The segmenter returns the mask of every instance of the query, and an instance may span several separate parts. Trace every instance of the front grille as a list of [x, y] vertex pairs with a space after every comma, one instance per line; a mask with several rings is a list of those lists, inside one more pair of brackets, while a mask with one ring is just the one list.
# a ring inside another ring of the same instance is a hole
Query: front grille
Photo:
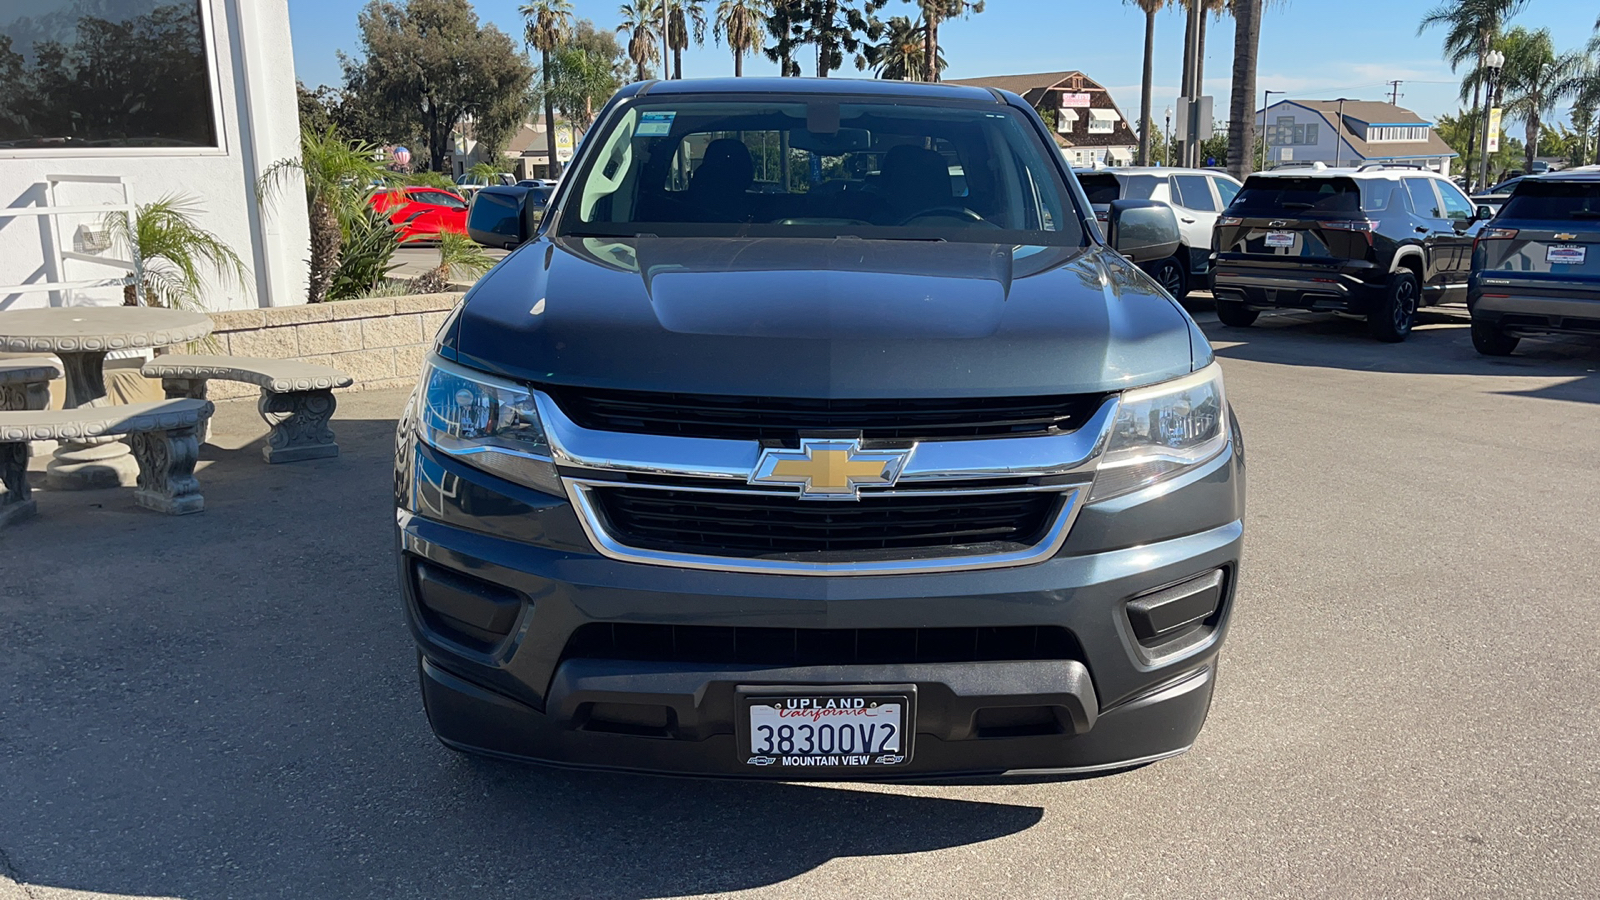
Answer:
[[932, 496], [902, 495], [868, 497], [852, 502], [802, 500], [792, 495], [740, 494], [598, 486], [593, 495], [610, 534], [624, 544], [641, 549], [738, 558], [821, 556], [842, 561], [852, 553], [873, 553], [880, 559], [883, 552], [1004, 545], [1033, 546], [1048, 528], [1062, 495], [1049, 492]]
[[780, 666], [900, 664], [1038, 660], [1082, 660], [1082, 652], [1070, 630], [1055, 626], [939, 628], [817, 629], [591, 623], [577, 628], [566, 646], [562, 659], [575, 658]]
[[1073, 431], [1094, 414], [1105, 398], [1100, 394], [1059, 395], [1012, 398], [912, 399], [823, 399], [726, 396], [553, 387], [544, 387], [568, 417], [581, 427], [604, 431], [704, 438], [795, 442], [801, 432], [836, 430], [858, 432], [867, 440], [922, 440], [1045, 435]]

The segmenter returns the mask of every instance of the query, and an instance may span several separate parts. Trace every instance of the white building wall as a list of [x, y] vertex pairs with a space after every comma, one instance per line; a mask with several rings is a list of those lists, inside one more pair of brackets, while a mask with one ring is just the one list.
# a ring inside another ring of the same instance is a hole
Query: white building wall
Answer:
[[[45, 203], [45, 176], [63, 174], [119, 175], [131, 183], [134, 202], [146, 202], [173, 193], [192, 196], [202, 211], [197, 220], [233, 248], [251, 271], [249, 285], [208, 285], [201, 293], [207, 307], [218, 310], [305, 303], [309, 238], [304, 192], [297, 179], [265, 211], [256, 203], [255, 186], [259, 174], [275, 160], [298, 155], [298, 121], [287, 0], [206, 0], [210, 21], [210, 56], [220, 108], [219, 149], [0, 150], [0, 207], [33, 206]], [[115, 274], [111, 269], [70, 260], [54, 278], [46, 249], [53, 243], [47, 218], [0, 218], [0, 285], [97, 278]], [[119, 191], [108, 185], [65, 185], [58, 189], [58, 204], [85, 205], [117, 202]], [[63, 304], [66, 298], [57, 292], [0, 294], [0, 310]], [[73, 292], [71, 304], [116, 304], [122, 301], [119, 287]], [[79, 224], [97, 227], [98, 216], [63, 217], [58, 227], [68, 250]]]
[[[1364, 161], [1347, 142], [1335, 139], [1335, 127], [1328, 121], [1335, 116], [1325, 118], [1310, 109], [1285, 101], [1280, 101], [1257, 116], [1258, 141], [1268, 124], [1276, 124], [1277, 118], [1293, 116], [1297, 124], [1318, 124], [1318, 139], [1316, 143], [1304, 145], [1269, 144], [1268, 166], [1287, 162], [1322, 162], [1329, 166], [1358, 164]], [[1373, 145], [1372, 152], [1383, 147], [1385, 155], [1408, 156], [1427, 152], [1428, 144], [1424, 142], [1409, 145], [1397, 142]], [[1439, 164], [1444, 175], [1449, 176], [1452, 159], [1448, 157], [1427, 157], [1407, 161], [1419, 164]], [[1292, 160], [1285, 160], [1281, 154], [1284, 149], [1292, 150]], [[1360, 136], [1347, 130], [1345, 134]]]

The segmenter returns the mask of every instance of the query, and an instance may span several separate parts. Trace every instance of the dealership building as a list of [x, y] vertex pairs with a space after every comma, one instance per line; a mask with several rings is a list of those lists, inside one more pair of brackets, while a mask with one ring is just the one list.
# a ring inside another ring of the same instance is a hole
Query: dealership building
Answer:
[[291, 185], [265, 206], [256, 198], [256, 180], [274, 161], [299, 155], [298, 122], [287, 0], [34, 0], [0, 5], [0, 174], [0, 310], [46, 306], [120, 303], [129, 252], [106, 242], [105, 213], [173, 195], [193, 202], [198, 223], [232, 247], [250, 270], [246, 285], [211, 285], [202, 293], [207, 306], [215, 310], [304, 303], [309, 236], [303, 191]]

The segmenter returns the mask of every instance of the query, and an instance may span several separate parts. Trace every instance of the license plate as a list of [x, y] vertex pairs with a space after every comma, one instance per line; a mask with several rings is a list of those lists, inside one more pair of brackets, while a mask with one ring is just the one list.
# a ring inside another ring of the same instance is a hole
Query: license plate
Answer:
[[1268, 247], [1292, 247], [1296, 236], [1291, 232], [1274, 231], [1270, 231], [1265, 234], [1265, 245]]
[[780, 692], [762, 691], [740, 694], [745, 728], [740, 736], [742, 756], [747, 765], [777, 770], [866, 768], [873, 769], [906, 765], [910, 759], [911, 694]]
[[1585, 263], [1587, 247], [1583, 246], [1549, 246], [1547, 250], [1547, 262], [1552, 264], [1579, 265]]

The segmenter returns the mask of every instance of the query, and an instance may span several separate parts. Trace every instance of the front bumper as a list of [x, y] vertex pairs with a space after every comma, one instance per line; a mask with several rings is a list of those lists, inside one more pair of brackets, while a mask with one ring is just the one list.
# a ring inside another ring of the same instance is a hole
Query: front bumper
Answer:
[[1210, 285], [1216, 299], [1239, 301], [1251, 309], [1262, 310], [1290, 309], [1347, 313], [1364, 316], [1374, 303], [1382, 299], [1385, 286], [1383, 272], [1370, 264], [1356, 261], [1322, 264], [1301, 262], [1274, 264], [1236, 259], [1227, 254], [1219, 254], [1211, 272]]
[[[924, 777], [1119, 768], [1180, 753], [1192, 744], [1210, 707], [1217, 656], [1231, 613], [1242, 543], [1243, 467], [1237, 438], [1209, 463], [1167, 483], [1083, 508], [1060, 552], [1042, 563], [1008, 568], [923, 574], [827, 577], [720, 572], [622, 562], [596, 554], [567, 502], [495, 478], [414, 444], [401, 446], [398, 528], [400, 579], [409, 624], [419, 646], [422, 688], [430, 723], [443, 741], [459, 748], [559, 764], [683, 774], [772, 778], [796, 777], [793, 769], [747, 767], [736, 752], [735, 689], [743, 685], [910, 684], [916, 692], [915, 741], [909, 765], [872, 771], [806, 769], [805, 778]], [[1046, 626], [1071, 633], [1072, 650], [1034, 659], [983, 659], [831, 665], [777, 665], [762, 659], [697, 662], [674, 658], [670, 651], [608, 657], [573, 653], [573, 637], [585, 625], [792, 629], [798, 634], [883, 629], [998, 629]], [[502, 638], [470, 642], [448, 632], [418, 602], [418, 565], [468, 578], [516, 598], [514, 620]], [[1178, 640], [1156, 646], [1141, 644], [1125, 607], [1134, 597], [1220, 569], [1225, 580], [1217, 610]]]

